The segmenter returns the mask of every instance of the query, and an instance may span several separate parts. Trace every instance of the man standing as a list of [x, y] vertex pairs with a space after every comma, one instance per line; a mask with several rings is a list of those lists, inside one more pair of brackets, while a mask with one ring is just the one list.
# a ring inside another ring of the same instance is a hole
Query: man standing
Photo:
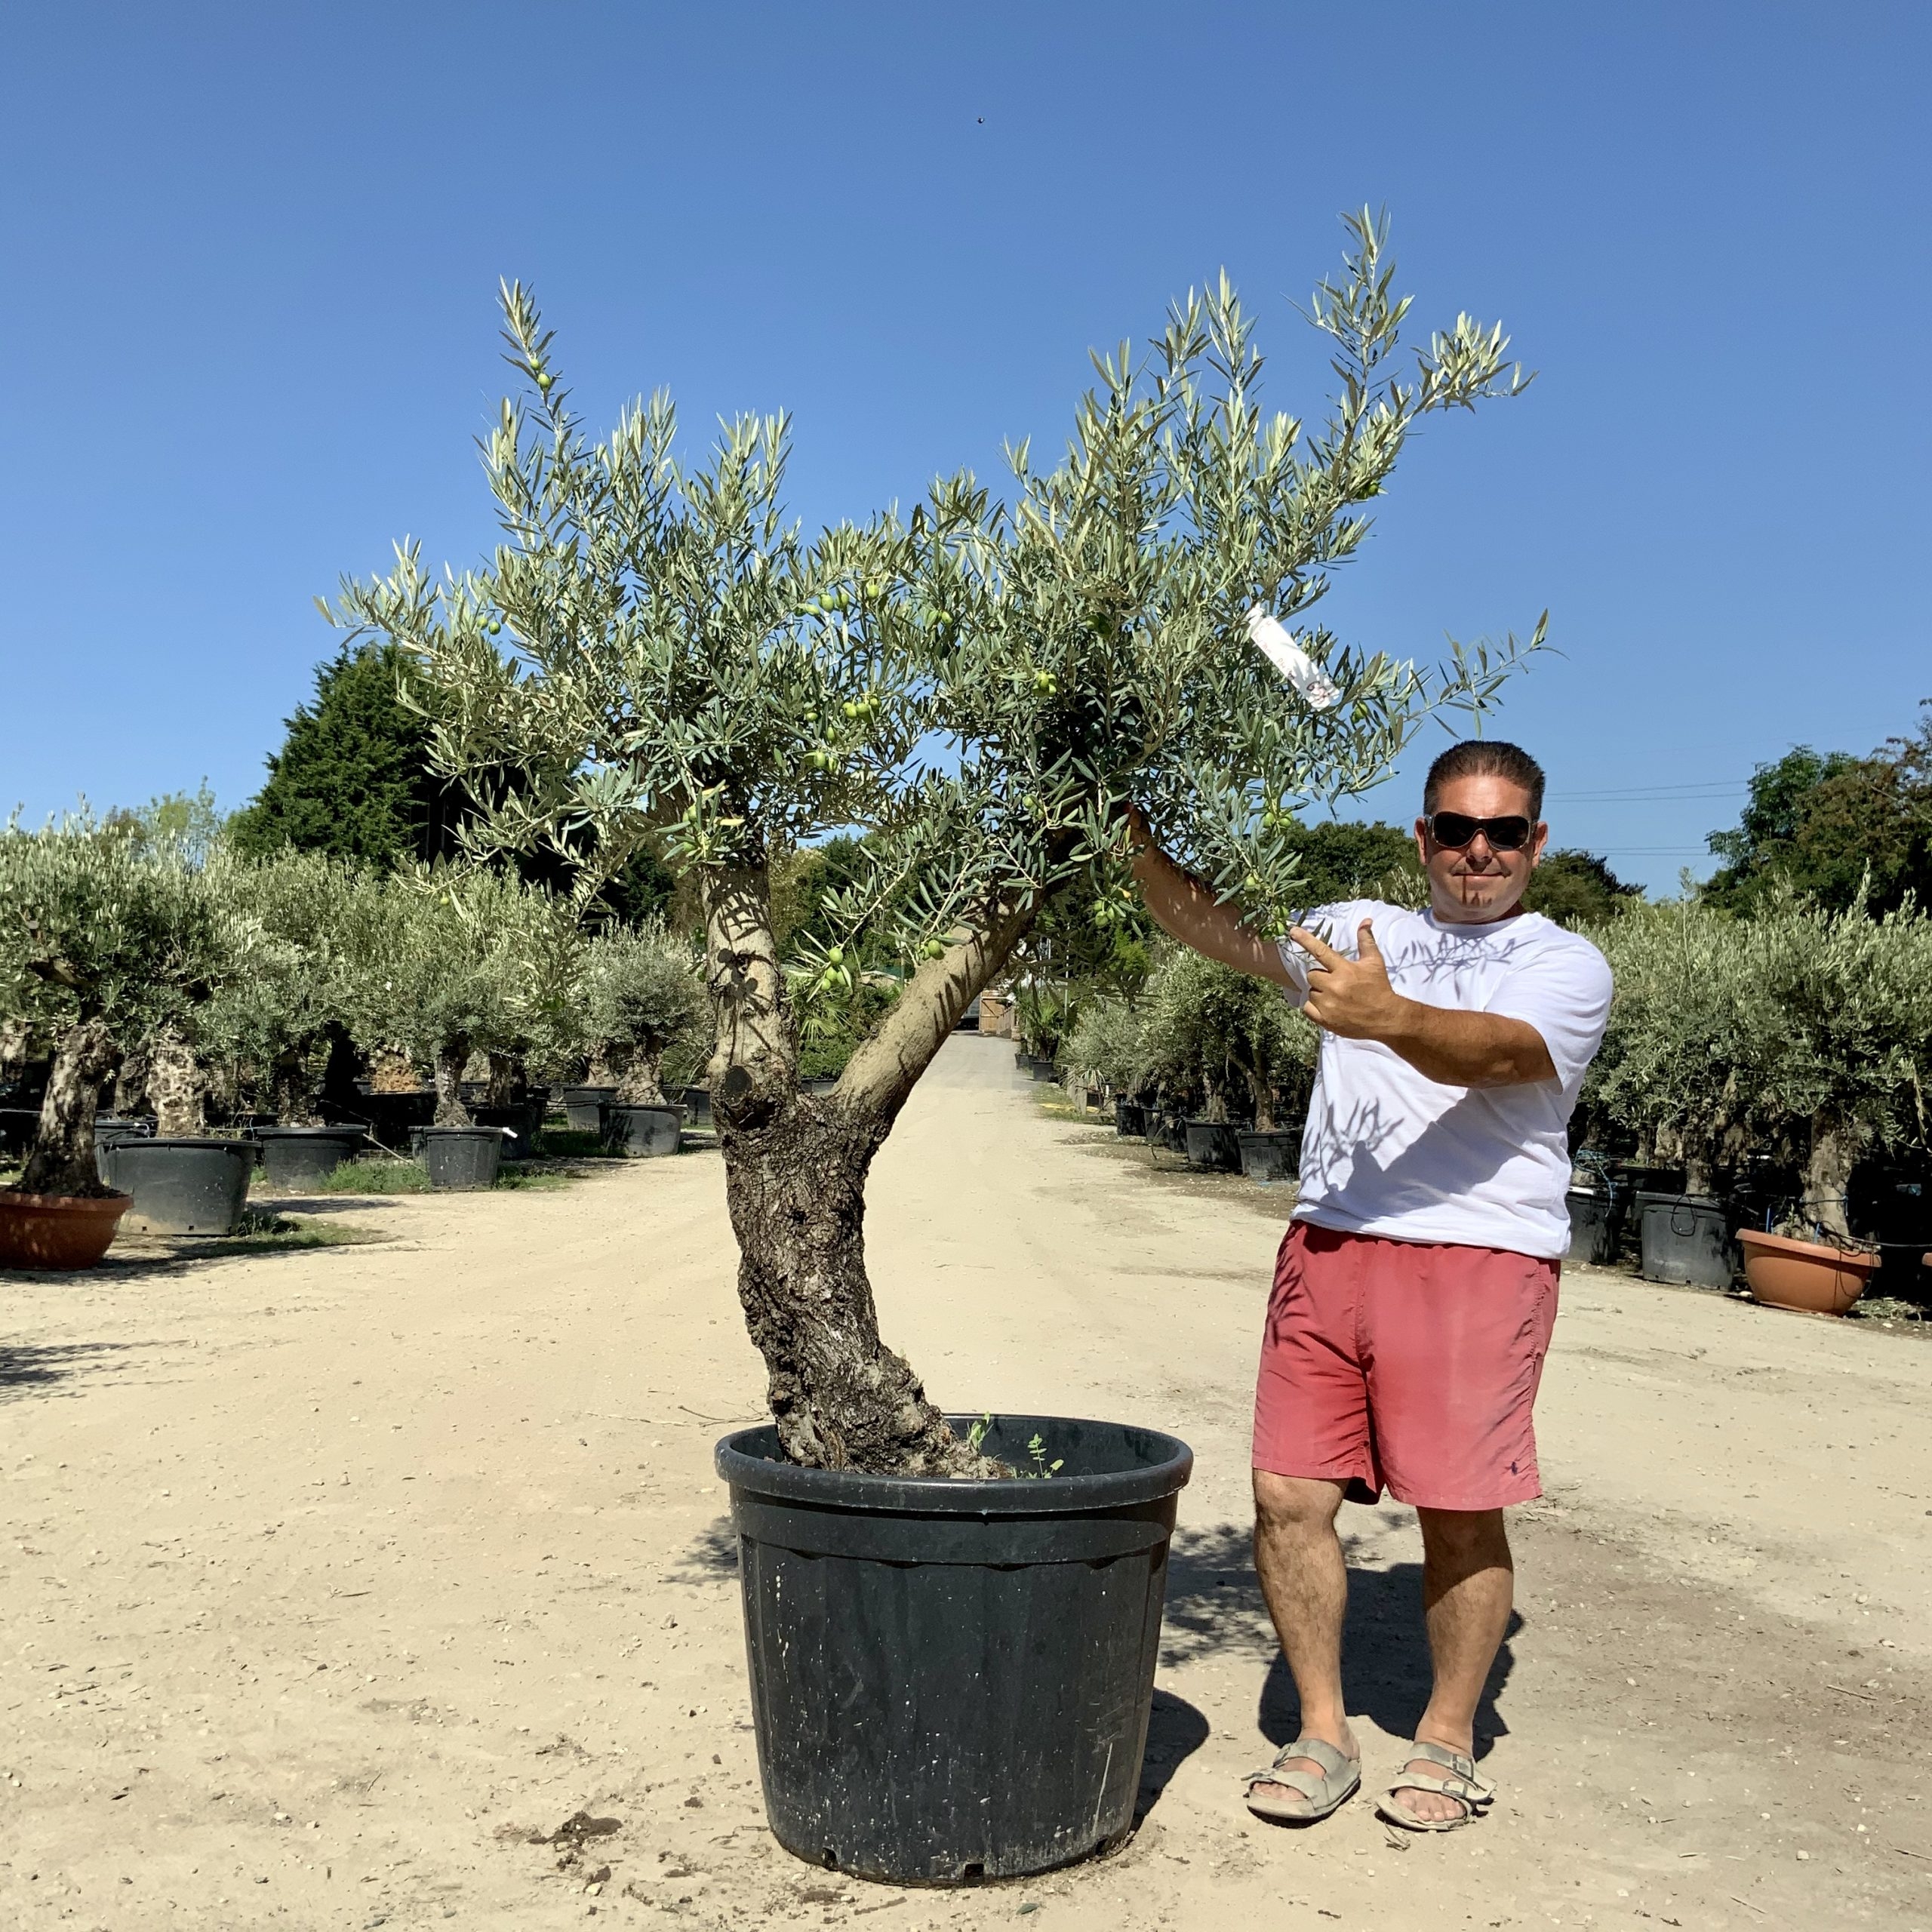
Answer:
[[1612, 986], [1598, 949], [1519, 903], [1546, 841], [1540, 767], [1515, 746], [1475, 740], [1453, 746], [1430, 768], [1415, 833], [1431, 896], [1426, 912], [1364, 900], [1318, 909], [1280, 946], [1263, 938], [1148, 841], [1134, 863], [1149, 911], [1173, 935], [1213, 959], [1281, 983], [1323, 1035], [1303, 1140], [1298, 1203], [1278, 1260], [1257, 1383], [1253, 1456], [1257, 1572], [1300, 1697], [1302, 1734], [1247, 1786], [1249, 1809], [1276, 1822], [1309, 1823], [1332, 1814], [1360, 1785], [1360, 1752], [1343, 1706], [1341, 1638], [1348, 1583], [1335, 1520], [1344, 1498], [1374, 1502], [1382, 1490], [1417, 1509], [1424, 1548], [1424, 1602], [1434, 1687], [1404, 1762], [1376, 1808], [1412, 1830], [1449, 1830], [1472, 1821], [1494, 1795], [1474, 1765], [1475, 1712], [1511, 1614], [1513, 1577], [1503, 1509], [1540, 1494], [1531, 1413], [1556, 1310], [1558, 1264], [1567, 1247], [1568, 1118], [1604, 1027]]

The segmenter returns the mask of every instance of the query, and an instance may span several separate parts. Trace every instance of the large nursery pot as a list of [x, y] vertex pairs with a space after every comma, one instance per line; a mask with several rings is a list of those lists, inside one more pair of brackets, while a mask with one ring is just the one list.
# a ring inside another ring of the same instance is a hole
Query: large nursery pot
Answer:
[[1189, 1165], [1203, 1171], [1237, 1172], [1241, 1166], [1241, 1149], [1238, 1130], [1233, 1123], [1189, 1119], [1184, 1123], [1185, 1149]]
[[481, 1105], [469, 1108], [473, 1124], [506, 1132], [502, 1158], [507, 1162], [530, 1158], [534, 1150], [536, 1137], [542, 1125], [545, 1107], [542, 1101], [533, 1100], [498, 1106]]
[[0, 1189], [0, 1267], [71, 1270], [94, 1266], [106, 1254], [131, 1203], [128, 1194], [116, 1192], [93, 1197], [31, 1194]]
[[340, 1166], [357, 1158], [363, 1144], [364, 1131], [358, 1127], [272, 1126], [254, 1128], [252, 1136], [260, 1146], [264, 1183], [272, 1190], [298, 1190], [316, 1186]]
[[242, 1223], [256, 1153], [251, 1144], [236, 1140], [183, 1137], [121, 1139], [106, 1149], [96, 1150], [105, 1183], [132, 1196], [126, 1224], [131, 1232], [219, 1235], [232, 1233]]
[[1621, 1204], [1611, 1192], [1572, 1187], [1566, 1194], [1571, 1229], [1570, 1241], [1565, 1259], [1570, 1262], [1607, 1266], [1617, 1259], [1621, 1229]]
[[1641, 1274], [1645, 1279], [1669, 1284], [1728, 1287], [1736, 1270], [1727, 1217], [1722, 1203], [1712, 1196], [1639, 1191], [1634, 1195], [1641, 1229]]
[[503, 1143], [501, 1131], [494, 1127], [431, 1127], [423, 1130], [423, 1155], [432, 1189], [450, 1191], [486, 1190], [494, 1185], [500, 1165]]
[[1146, 1131], [1146, 1109], [1142, 1103], [1117, 1097], [1115, 1102], [1115, 1124], [1117, 1134], [1124, 1137], [1143, 1137]]
[[1849, 1253], [1826, 1244], [1742, 1229], [1735, 1238], [1743, 1251], [1746, 1284], [1754, 1300], [1769, 1307], [1832, 1315], [1844, 1315], [1863, 1293], [1878, 1262], [1878, 1255]]
[[1184, 1124], [1180, 1117], [1156, 1107], [1150, 1106], [1146, 1111], [1146, 1137], [1151, 1149], [1186, 1153], [1186, 1146]]
[[10, 1160], [23, 1156], [35, 1140], [40, 1115], [39, 1108], [0, 1108], [0, 1159]]
[[1265, 1131], [1241, 1130], [1237, 1134], [1241, 1171], [1249, 1178], [1266, 1186], [1297, 1179], [1302, 1133], [1301, 1128]]
[[688, 1085], [682, 1088], [680, 1097], [694, 1125], [709, 1128], [712, 1121], [711, 1095], [709, 1086]]
[[571, 1131], [601, 1133], [604, 1129], [605, 1110], [615, 1097], [617, 1088], [606, 1086], [583, 1086], [565, 1088], [558, 1098]]
[[809, 1863], [898, 1884], [946, 1884], [1039, 1872], [1109, 1847], [1131, 1829], [1148, 1724], [1177, 1494], [1191, 1475], [1192, 1451], [1171, 1435], [1117, 1424], [1042, 1417], [1003, 1417], [986, 1433], [988, 1451], [1025, 1469], [1035, 1435], [1052, 1476], [986, 1481], [894, 1478], [804, 1468], [780, 1460], [774, 1427], [740, 1430], [718, 1443], [715, 1466], [732, 1491], [757, 1745], [768, 1817], [781, 1844]]
[[618, 1105], [610, 1109], [608, 1132], [613, 1150], [632, 1158], [675, 1155], [679, 1150], [682, 1121], [682, 1109], [675, 1106]]

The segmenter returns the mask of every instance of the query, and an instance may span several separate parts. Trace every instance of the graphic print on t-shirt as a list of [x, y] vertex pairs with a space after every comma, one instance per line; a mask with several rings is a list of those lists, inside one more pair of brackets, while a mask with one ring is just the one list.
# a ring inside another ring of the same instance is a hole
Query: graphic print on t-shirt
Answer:
[[[1411, 1240], [1494, 1247], [1543, 1257], [1560, 1257], [1567, 1249], [1568, 1123], [1585, 1072], [1601, 1040], [1611, 993], [1609, 966], [1593, 945], [1536, 913], [1469, 927], [1373, 900], [1316, 908], [1300, 922], [1352, 958], [1361, 923], [1371, 921], [1395, 992], [1430, 1005], [1494, 1014], [1527, 1021], [1543, 1039], [1557, 1072], [1554, 1081], [1497, 1088], [1461, 1088], [1433, 1082], [1381, 1043], [1324, 1034], [1303, 1146], [1297, 1218], [1331, 1228]], [[1281, 955], [1305, 1000], [1309, 960], [1300, 948], [1284, 943]]]

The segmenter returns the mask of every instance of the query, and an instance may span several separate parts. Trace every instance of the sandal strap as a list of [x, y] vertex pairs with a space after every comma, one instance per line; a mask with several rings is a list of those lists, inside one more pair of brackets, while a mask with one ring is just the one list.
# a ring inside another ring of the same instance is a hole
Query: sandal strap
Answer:
[[[1403, 1789], [1427, 1789], [1437, 1792], [1475, 1808], [1489, 1804], [1495, 1797], [1495, 1786], [1477, 1774], [1472, 1758], [1429, 1741], [1418, 1739], [1412, 1741], [1403, 1770], [1389, 1788], [1392, 1793]], [[1407, 1764], [1417, 1760], [1441, 1767], [1443, 1776], [1410, 1770]]]
[[[1251, 1792], [1256, 1785], [1266, 1783], [1280, 1785], [1316, 1802], [1330, 1795], [1324, 1788], [1333, 1780], [1359, 1774], [1358, 1764], [1336, 1747], [1320, 1739], [1302, 1737], [1284, 1746], [1269, 1767], [1248, 1775], [1246, 1783]], [[1283, 1767], [1295, 1759], [1307, 1759], [1322, 1767], [1320, 1775], [1305, 1770], [1287, 1770]]]

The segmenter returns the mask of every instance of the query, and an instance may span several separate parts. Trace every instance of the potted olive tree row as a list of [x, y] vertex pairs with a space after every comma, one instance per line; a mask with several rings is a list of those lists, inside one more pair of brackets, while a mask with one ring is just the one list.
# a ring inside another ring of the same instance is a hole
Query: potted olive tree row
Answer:
[[[343, 587], [341, 621], [403, 645], [442, 694], [435, 753], [443, 770], [523, 774], [468, 836], [477, 852], [551, 848], [586, 864], [580, 891], [652, 835], [701, 905], [712, 1019], [712, 1088], [748, 1327], [766, 1363], [773, 1424], [728, 1438], [718, 1458], [734, 1491], [767, 1806], [780, 1840], [816, 1863], [936, 1881], [1029, 1871], [1078, 1856], [1128, 1828], [1146, 1720], [1165, 1544], [1188, 1452], [1146, 1428], [1010, 1417], [969, 1432], [881, 1337], [864, 1257], [864, 1186], [874, 1156], [946, 1038], [1057, 897], [1117, 879], [1134, 804], [1170, 850], [1273, 926], [1299, 897], [1287, 815], [1379, 783], [1419, 722], [1447, 703], [1485, 707], [1518, 650], [1459, 651], [1439, 672], [1348, 650], [1318, 626], [1305, 639], [1340, 694], [1316, 712], [1247, 642], [1243, 615], [1257, 604], [1306, 623], [1331, 566], [1353, 553], [1417, 418], [1514, 389], [1500, 334], [1461, 318], [1401, 370], [1382, 229], [1363, 217], [1343, 275], [1314, 299], [1345, 384], [1325, 427], [1262, 413], [1251, 322], [1226, 281], [1177, 306], [1146, 360], [1123, 347], [1078, 409], [1066, 456], [1044, 471], [1020, 451], [1009, 504], [965, 475], [940, 481], [915, 510], [802, 536], [782, 510], [786, 420], [739, 420], [700, 463], [679, 460], [667, 398], [628, 408], [601, 441], [582, 432], [528, 291], [505, 289], [507, 342], [529, 392], [506, 402], [485, 453], [503, 535], [493, 556], [466, 574], [436, 575], [408, 547], [388, 578]], [[903, 961], [903, 985], [824, 1095], [801, 1091], [795, 983], [840, 968], [820, 937], [783, 955], [774, 916], [773, 875], [803, 841], [851, 827], [871, 832], [867, 869], [832, 907], [852, 940], [883, 937]], [[1022, 1480], [1033, 1436], [1055, 1478]]]
[[1932, 1071], [1932, 921], [1912, 906], [1874, 919], [1860, 903], [1835, 913], [1784, 893], [1774, 895], [1746, 919], [1696, 903], [1636, 909], [1594, 935], [1612, 963], [1618, 988], [1604, 1048], [1592, 1075], [1586, 1103], [1640, 1136], [1640, 1146], [1684, 1168], [1683, 1194], [1640, 1198], [1647, 1272], [1724, 1284], [1731, 1277], [1728, 1220], [1713, 1188], [1716, 1171], [1752, 1151], [1766, 1152], [1802, 1174], [1802, 1192], [1791, 1204], [1785, 1229], [1740, 1232], [1754, 1293], [1778, 1275], [1775, 1300], [1840, 1311], [1855, 1298], [1876, 1258], [1856, 1252], [1846, 1209], [1853, 1163], [1867, 1151], [1926, 1144], [1923, 1088]]

